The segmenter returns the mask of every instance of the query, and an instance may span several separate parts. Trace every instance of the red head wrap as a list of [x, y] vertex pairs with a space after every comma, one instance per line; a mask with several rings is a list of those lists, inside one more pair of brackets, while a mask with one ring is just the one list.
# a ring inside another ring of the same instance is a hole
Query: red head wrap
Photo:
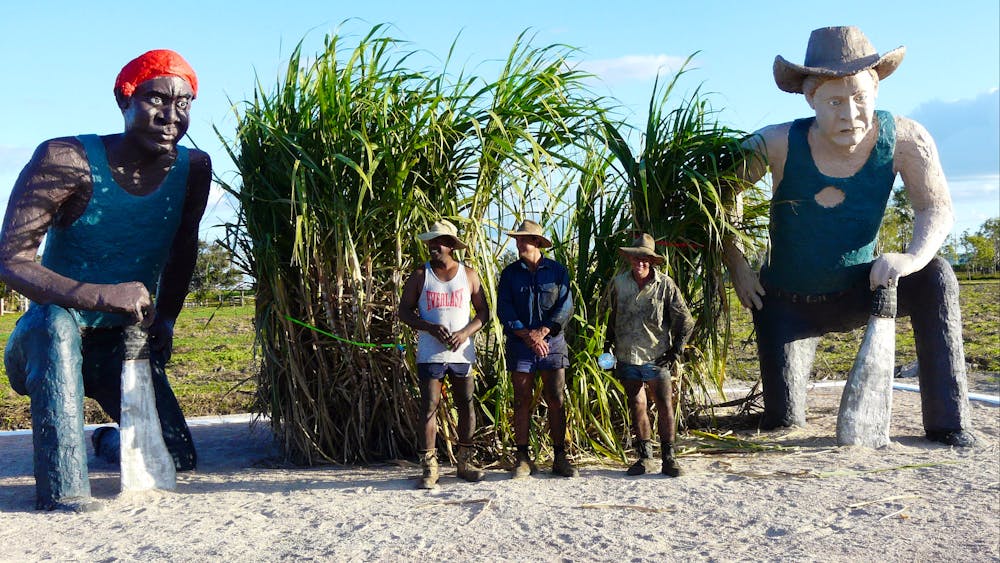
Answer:
[[176, 76], [188, 81], [196, 98], [197, 95], [197, 79], [195, 73], [188, 63], [177, 53], [170, 50], [160, 49], [149, 51], [127, 63], [118, 74], [114, 88], [115, 93], [120, 92], [126, 97], [130, 97], [138, 85], [150, 79], [162, 76]]

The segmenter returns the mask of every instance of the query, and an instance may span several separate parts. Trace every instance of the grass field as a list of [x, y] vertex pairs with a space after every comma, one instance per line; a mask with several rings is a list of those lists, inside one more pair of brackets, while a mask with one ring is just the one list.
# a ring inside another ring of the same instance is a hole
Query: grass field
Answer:
[[[960, 294], [966, 362], [971, 372], [988, 374], [978, 382], [997, 384], [997, 375], [1000, 371], [1000, 280], [962, 281]], [[819, 342], [812, 380], [843, 379], [850, 370], [865, 331], [861, 328], [847, 333], [825, 335]], [[734, 316], [734, 329], [735, 341], [728, 376], [739, 379], [753, 380], [758, 377], [758, 366], [750, 312], [741, 308]], [[897, 321], [896, 364], [904, 366], [916, 361], [912, 328], [908, 317]]]
[[[253, 326], [253, 305], [241, 307], [185, 307], [176, 324], [173, 356], [166, 369], [171, 383], [186, 416], [248, 412], [252, 406], [256, 384], [254, 379]], [[29, 400], [11, 390], [5, 369], [0, 364], [0, 430], [30, 427]], [[86, 399], [86, 423], [97, 423], [110, 421], [93, 401]], [[17, 319], [17, 315], [5, 315], [0, 321], [0, 346], [4, 346]]]
[[[167, 368], [175, 392], [187, 416], [249, 412], [255, 394], [252, 306], [238, 307], [191, 307], [184, 310], [176, 325], [174, 355]], [[978, 389], [996, 393], [1000, 371], [1000, 280], [962, 282], [961, 297], [966, 358], [971, 371], [977, 372], [976, 381]], [[850, 369], [863, 335], [862, 328], [849, 333], [829, 335], [821, 339], [814, 369], [813, 379], [842, 379]], [[757, 363], [749, 312], [741, 309], [735, 316], [736, 341], [728, 371], [730, 378], [752, 380], [757, 378]], [[0, 364], [0, 430], [30, 427], [29, 401], [11, 390], [4, 368]], [[897, 364], [904, 365], [915, 361], [912, 330], [906, 318], [897, 322]], [[16, 320], [17, 315], [6, 315], [0, 319], [0, 346], [4, 346]], [[85, 415], [88, 423], [108, 422], [103, 413], [88, 399]]]

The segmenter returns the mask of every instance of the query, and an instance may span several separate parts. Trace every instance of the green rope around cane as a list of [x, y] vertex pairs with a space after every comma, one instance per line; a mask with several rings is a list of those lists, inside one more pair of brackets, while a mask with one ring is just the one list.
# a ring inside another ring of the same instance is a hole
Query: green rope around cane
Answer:
[[290, 321], [331, 338], [344, 343], [364, 348], [394, 348], [401, 351], [406, 349], [402, 343], [386, 343], [382, 344], [361, 342], [353, 341], [333, 334], [287, 315], [284, 317]]

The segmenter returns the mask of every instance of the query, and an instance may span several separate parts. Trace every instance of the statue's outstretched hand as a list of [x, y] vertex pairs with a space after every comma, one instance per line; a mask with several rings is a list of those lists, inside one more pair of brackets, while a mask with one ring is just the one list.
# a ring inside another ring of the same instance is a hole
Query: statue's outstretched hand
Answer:
[[760, 283], [758, 275], [750, 266], [744, 254], [733, 241], [726, 239], [723, 244], [723, 261], [728, 269], [733, 286], [737, 296], [743, 306], [749, 309], [761, 309], [763, 305], [761, 296], [765, 295], [765, 291]]
[[729, 269], [730, 276], [737, 296], [743, 306], [749, 309], [761, 310], [763, 304], [761, 297], [765, 294], [765, 290], [760, 283], [758, 275], [749, 265], [744, 258], [733, 262]]
[[870, 289], [874, 290], [879, 287], [893, 288], [897, 286], [899, 278], [911, 274], [919, 269], [915, 256], [911, 254], [899, 253], [885, 253], [877, 258], [872, 267], [870, 274]]

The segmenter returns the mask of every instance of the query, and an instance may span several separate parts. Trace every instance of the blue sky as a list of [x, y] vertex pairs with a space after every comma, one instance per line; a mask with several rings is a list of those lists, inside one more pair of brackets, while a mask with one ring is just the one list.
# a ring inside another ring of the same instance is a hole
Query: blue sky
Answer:
[[[227, 138], [235, 125], [230, 104], [247, 98], [257, 81], [273, 84], [294, 45], [303, 39], [306, 54], [318, 51], [327, 32], [357, 38], [378, 22], [394, 25], [391, 34], [428, 53], [424, 63], [432, 69], [457, 37], [455, 61], [477, 75], [492, 76], [495, 61], [504, 58], [520, 31], [531, 28], [536, 46], [560, 42], [579, 48], [579, 63], [602, 77], [592, 88], [619, 100], [633, 125], [641, 124], [657, 71], [668, 72], [695, 51], [695, 69], [681, 80], [681, 93], [702, 86], [725, 123], [747, 131], [810, 114], [803, 97], [778, 91], [770, 71], [775, 54], [801, 64], [810, 30], [829, 25], [858, 25], [881, 53], [905, 44], [908, 53], [899, 69], [881, 85], [877, 107], [914, 118], [925, 125], [937, 141], [958, 217], [955, 232], [976, 228], [986, 219], [1000, 214], [1000, 4], [994, 0], [971, 0], [949, 3], [842, 0], [821, 5], [810, 2], [657, 1], [653, 2], [520, 1], [488, 2], [295, 1], [271, 2], [247, 0], [238, 3], [211, 0], [175, 5], [40, 0], [5, 4], [0, 25], [0, 68], [4, 85], [0, 90], [0, 200], [5, 210], [9, 190], [36, 145], [48, 138], [72, 134], [121, 132], [122, 120], [111, 93], [115, 75], [128, 60], [151, 48], [171, 48], [183, 54], [199, 74], [200, 93], [193, 107], [189, 139], [212, 155], [217, 171], [231, 179], [233, 170], [212, 128], [217, 126]], [[201, 229], [207, 238], [218, 232], [211, 227], [229, 217], [231, 209], [218, 191]]]

